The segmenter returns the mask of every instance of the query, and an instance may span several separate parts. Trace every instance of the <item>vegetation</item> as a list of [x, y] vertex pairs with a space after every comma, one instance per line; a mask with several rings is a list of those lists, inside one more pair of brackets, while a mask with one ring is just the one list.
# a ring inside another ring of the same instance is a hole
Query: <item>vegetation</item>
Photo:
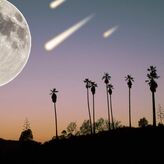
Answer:
[[55, 87], [52, 91], [51, 89], [51, 93], [50, 93], [53, 104], [54, 102], [54, 106], [55, 120], [56, 134], [56, 138], [58, 138], [58, 131], [57, 127], [58, 129], [57, 122], [57, 118], [56, 105], [57, 97], [56, 93], [58, 92]]
[[148, 120], [144, 117], [142, 118], [138, 121], [138, 126], [143, 128], [147, 126], [148, 126]]
[[86, 135], [90, 134], [90, 127], [91, 129], [89, 122], [89, 120], [84, 120], [81, 126], [80, 127], [80, 132], [81, 134]]
[[[144, 163], [163, 163], [163, 151], [159, 151], [159, 144], [161, 148], [164, 146], [164, 142], [162, 142], [164, 137], [164, 127], [160, 127], [152, 128], [154, 127], [136, 128], [124, 128], [126, 127], [113, 130], [100, 132], [94, 135], [90, 135], [72, 136], [70, 138], [59, 140], [56, 139], [48, 141], [42, 144], [33, 141], [27, 142], [9, 141], [0, 139], [0, 152], [1, 162], [6, 164], [7, 163], [40, 163], [38, 164], [52, 163], [52, 161], [61, 161], [65, 163], [72, 159], [73, 164], [80, 160], [82, 163], [91, 161], [96, 163], [98, 161], [105, 163], [106, 161], [106, 157], [110, 157], [107, 159], [112, 163], [131, 163], [135, 164]], [[152, 149], [154, 150], [152, 153]]]
[[[113, 85], [112, 84], [108, 84], [107, 89], [108, 87], [108, 92], [110, 96], [110, 107], [111, 113], [112, 125], [112, 129], [116, 128], [114, 126], [113, 110], [112, 107], [112, 95]], [[110, 124], [109, 123], [109, 125], [110, 125]]]
[[91, 90], [93, 98], [93, 132], [95, 135], [95, 98], [94, 98], [96, 91], [97, 84], [95, 82], [91, 82]]
[[[88, 110], [89, 120], [84, 120], [83, 124], [81, 126], [79, 131], [76, 130], [77, 126], [75, 122], [71, 122], [67, 127], [67, 131], [65, 130], [62, 131], [62, 135], [63, 137], [69, 134], [73, 135], [78, 134], [78, 135], [83, 134], [94, 134], [100, 131], [104, 131], [104, 126], [102, 129], [102, 125], [104, 125], [105, 120], [101, 119], [97, 122], [95, 122], [95, 96], [97, 84], [87, 78], [83, 81], [86, 85], [87, 93], [87, 102]], [[108, 82], [111, 80], [111, 76], [107, 73], [104, 73], [104, 75], [102, 78], [104, 81], [106, 88], [107, 105], [108, 113], [108, 120], [107, 122], [109, 131], [112, 128], [114, 131], [115, 127], [113, 115], [112, 100], [113, 85]], [[155, 93], [158, 86], [155, 80], [159, 78], [156, 71], [156, 67], [152, 66], [149, 66], [151, 67], [147, 69], [149, 73], [148, 72], [147, 77], [148, 78], [146, 81], [150, 87], [151, 93], [152, 91], [153, 117], [153, 126], [156, 126], [156, 122], [155, 103], [155, 97], [154, 93]], [[131, 122], [131, 90], [134, 79], [131, 75], [128, 74], [125, 78], [125, 80], [127, 83], [129, 90], [129, 125], [130, 129], [132, 127]], [[56, 105], [57, 97], [56, 93], [59, 92], [54, 88], [51, 92], [51, 97], [52, 101], [54, 104], [55, 120], [56, 132], [56, 138], [58, 138], [57, 121]], [[93, 119], [92, 121], [91, 114], [89, 96], [89, 89], [90, 89], [93, 99]], [[147, 126], [148, 122], [145, 118], [141, 118], [138, 123], [139, 127], [142, 127]], [[160, 119], [160, 124], [162, 124], [163, 114], [164, 113], [160, 110], [159, 109], [158, 115]], [[110, 110], [109, 107], [109, 95], [110, 97]], [[111, 121], [110, 119], [111, 116]]]
[[[78, 134], [78, 135], [82, 134], [86, 135], [87, 134], [94, 134], [101, 131], [104, 131], [106, 121], [103, 119], [98, 120], [98, 122], [95, 122], [95, 96], [97, 84], [86, 78], [84, 81], [86, 89], [87, 89], [87, 103], [89, 120], [84, 120], [84, 121], [80, 128], [80, 131], [77, 131], [77, 126], [75, 122], [72, 122], [68, 125], [67, 130], [63, 130], [62, 132], [62, 136], [65, 137], [69, 135], [73, 135]], [[108, 126], [108, 130], [115, 129], [116, 126], [114, 122], [113, 111], [112, 105], [112, 101], [113, 85], [110, 83], [111, 77], [108, 73], [104, 73], [104, 75], [102, 78], [104, 81], [106, 88], [107, 107], [108, 111], [108, 120], [107, 122]], [[154, 80], [160, 78], [157, 74], [156, 67], [152, 66], [146, 70], [148, 71], [147, 78], [148, 78], [146, 81], [150, 87], [151, 93], [152, 91], [153, 117], [153, 126], [156, 126], [156, 122], [155, 101], [155, 95], [154, 95], [158, 86], [156, 81]], [[125, 80], [127, 83], [129, 90], [129, 125], [130, 129], [132, 127], [131, 120], [131, 90], [134, 79], [131, 75], [128, 74], [125, 78]], [[54, 104], [55, 119], [56, 133], [56, 138], [58, 138], [57, 121], [56, 105], [57, 97], [56, 93], [59, 92], [54, 88], [55, 89], [51, 90], [51, 95], [52, 101]], [[93, 116], [91, 119], [91, 114], [89, 96], [89, 89], [90, 89], [93, 99]], [[138, 123], [139, 127], [144, 127], [148, 125], [148, 121], [144, 118], [141, 118]], [[158, 116], [160, 120], [160, 124], [162, 124], [163, 114], [164, 113], [160, 110], [159, 109]], [[109, 107], [109, 96], [110, 98], [110, 110]]]
[[131, 127], [131, 93], [132, 83], [134, 80], [134, 79], [131, 75], [127, 75], [125, 78], [125, 81], [127, 81], [127, 83], [129, 90], [129, 127]]
[[91, 82], [88, 78], [84, 80], [84, 83], [86, 83], [87, 95], [87, 101], [88, 109], [89, 119], [89, 123], [90, 125], [89, 124], [91, 133], [92, 135], [92, 126], [91, 113], [90, 109], [89, 96], [89, 88], [91, 88]]
[[19, 141], [28, 141], [33, 140], [33, 136], [32, 131], [31, 129], [29, 129], [22, 131], [22, 132], [20, 136]]
[[[33, 140], [33, 136], [28, 119], [25, 120], [24, 128], [20, 136], [19, 141], [7, 141], [0, 138], [0, 157], [6, 160], [4, 163], [8, 160], [13, 163], [16, 162], [17, 164], [19, 158], [18, 154], [23, 157], [26, 157], [26, 154], [28, 154], [29, 159], [33, 159], [34, 163], [45, 163], [49, 162], [53, 160], [55, 154], [55, 161], [61, 160], [60, 156], [67, 157], [66, 159], [75, 156], [82, 162], [86, 162], [86, 160], [90, 159], [97, 162], [97, 159], [100, 159], [102, 164], [105, 156], [110, 156], [110, 163], [144, 163], [150, 161], [156, 163], [160, 163], [162, 159], [157, 157], [164, 155], [154, 151], [152, 156], [152, 145], [155, 151], [160, 143], [162, 148], [164, 145], [162, 141], [164, 136], [164, 127], [163, 122], [164, 116], [164, 112], [161, 106], [159, 106], [158, 113], [159, 123], [157, 128], [156, 125], [155, 95], [155, 93], [158, 86], [155, 80], [159, 78], [157, 74], [156, 67], [152, 66], [146, 70], [148, 70], [147, 79], [146, 81], [148, 84], [152, 93], [153, 119], [153, 126], [148, 124], [148, 120], [144, 117], [139, 120], [138, 123], [139, 128], [132, 127], [131, 122], [131, 94], [132, 82], [134, 82], [134, 78], [130, 75], [125, 76], [129, 90], [129, 127], [122, 126], [120, 121], [114, 120], [113, 114], [112, 101], [113, 85], [109, 82], [111, 78], [107, 72], [102, 78], [106, 86], [106, 92], [108, 115], [108, 119], [100, 118], [96, 121], [95, 118], [95, 97], [97, 84], [89, 80], [88, 78], [83, 81], [86, 85], [87, 93], [87, 101], [88, 113], [89, 119], [83, 121], [82, 125], [78, 129], [76, 122], [70, 122], [66, 128], [66, 130], [62, 130], [61, 135], [58, 135], [57, 116], [57, 111], [56, 107], [57, 97], [56, 93], [58, 92], [55, 87], [50, 93], [52, 102], [54, 106], [56, 135], [53, 139], [42, 144], [37, 142]], [[91, 91], [93, 99], [93, 121], [91, 115], [89, 95], [89, 91]], [[127, 151], [121, 151], [123, 147], [127, 147]], [[96, 158], [91, 157], [91, 152], [93, 153]], [[135, 156], [138, 152], [137, 158], [136, 160]], [[26, 162], [28, 163], [32, 162], [27, 160]], [[119, 158], [115, 158], [116, 154]], [[110, 97], [110, 103], [108, 102]]]
[[19, 141], [32, 141], [33, 140], [33, 136], [32, 131], [30, 127], [30, 124], [27, 118], [26, 117], [25, 122], [23, 126], [23, 132], [22, 130], [21, 134], [19, 138]]
[[152, 66], [150, 66], [147, 70], [148, 72], [147, 77], [148, 79], [146, 81], [148, 84], [150, 88], [150, 90], [152, 93], [152, 101], [153, 115], [153, 125], [155, 128], [156, 124], [156, 116], [155, 101], [155, 93], [158, 86], [157, 82], [154, 80], [156, 79], [160, 78], [159, 77], [157, 73], [156, 67]]
[[[60, 138], [68, 138], [72, 136], [86, 135], [90, 135], [90, 124], [89, 120], [84, 120], [81, 125], [79, 129], [78, 130], [76, 122], [70, 122], [67, 127], [66, 130], [62, 130]], [[109, 128], [108, 120], [106, 120], [103, 118], [99, 118], [95, 123], [95, 133], [99, 133], [104, 131], [104, 132], [108, 130]], [[115, 129], [123, 127], [123, 126], [120, 121], [114, 121], [113, 124], [114, 125], [110, 124], [110, 126], [114, 126], [115, 128]]]
[[108, 116], [108, 127], [110, 131], [110, 116], [109, 103], [108, 89], [109, 80], [110, 82], [111, 77], [108, 73], [104, 73], [104, 76], [102, 77], [102, 81], [103, 79], [106, 86], [106, 90], [107, 102]]
[[70, 135], [76, 135], [77, 131], [77, 126], [76, 122], [70, 122], [68, 126], [67, 127], [67, 133]]

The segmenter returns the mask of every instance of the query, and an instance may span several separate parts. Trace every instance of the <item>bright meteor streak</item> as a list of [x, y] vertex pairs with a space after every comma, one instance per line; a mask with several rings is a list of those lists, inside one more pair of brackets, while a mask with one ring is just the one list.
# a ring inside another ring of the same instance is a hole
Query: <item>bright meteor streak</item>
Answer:
[[114, 26], [116, 27], [111, 28], [105, 32], [104, 31], [103, 37], [106, 38], [107, 38], [117, 30], [118, 26]]
[[66, 1], [67, 0], [56, 0], [50, 3], [50, 8], [54, 8], [52, 9], [56, 8]]
[[60, 44], [66, 39], [72, 35], [72, 34], [78, 30], [83, 26], [89, 21], [93, 18], [94, 15], [91, 15], [87, 17], [82, 20], [68, 29], [62, 33], [52, 39], [45, 44], [45, 48], [47, 51], [51, 51], [52, 49], [56, 47]]

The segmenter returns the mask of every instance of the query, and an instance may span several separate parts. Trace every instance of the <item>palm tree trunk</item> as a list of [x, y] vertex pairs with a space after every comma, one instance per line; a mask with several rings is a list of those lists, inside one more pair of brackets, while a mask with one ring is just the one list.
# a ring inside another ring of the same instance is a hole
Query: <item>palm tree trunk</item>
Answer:
[[57, 124], [57, 116], [56, 107], [56, 103], [54, 103], [54, 107], [55, 119], [56, 132], [56, 139], [58, 139], [58, 135]]
[[94, 93], [93, 95], [93, 134], [95, 134], [95, 107], [94, 104], [95, 106], [94, 101]]
[[152, 92], [152, 98], [153, 112], [153, 126], [156, 127], [156, 118], [155, 105], [155, 94], [156, 93]]
[[111, 113], [112, 125], [113, 130], [115, 128], [114, 125], [113, 113], [112, 106], [112, 99], [110, 94], [110, 105]]
[[131, 98], [130, 87], [129, 90], [129, 126], [131, 129]]
[[87, 87], [87, 101], [88, 107], [89, 119], [91, 131], [91, 135], [92, 133], [92, 124], [91, 115], [89, 101], [89, 91]]
[[107, 83], [106, 85], [106, 91], [107, 97], [107, 101], [108, 115], [108, 129], [110, 130], [111, 129], [110, 126], [110, 116], [109, 103], [109, 99], [108, 92]]

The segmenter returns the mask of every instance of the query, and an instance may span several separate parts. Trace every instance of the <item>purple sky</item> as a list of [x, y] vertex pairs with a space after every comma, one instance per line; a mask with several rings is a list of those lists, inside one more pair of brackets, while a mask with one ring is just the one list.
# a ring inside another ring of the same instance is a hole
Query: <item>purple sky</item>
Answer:
[[[57, 108], [58, 118], [59, 134], [71, 121], [75, 121], [79, 127], [84, 119], [88, 119], [86, 99], [86, 90], [83, 81], [87, 77], [98, 84], [95, 97], [96, 101], [96, 119], [102, 117], [107, 119], [107, 113], [105, 85], [101, 79], [104, 73], [107, 72], [111, 75], [111, 82], [114, 86], [113, 95], [113, 111], [115, 120], [119, 120], [124, 125], [128, 125], [128, 88], [124, 78], [127, 74], [131, 74], [135, 79], [132, 89], [132, 126], [138, 126], [138, 120], [142, 117], [146, 117], [151, 125], [152, 123], [152, 110], [151, 93], [148, 86], [145, 82], [148, 66], [153, 65], [157, 67], [157, 73], [161, 76], [158, 80], [158, 86], [156, 94], [156, 104], [157, 110], [159, 104], [164, 108], [163, 100], [164, 94], [164, 45], [164, 23], [163, 19], [164, 15], [164, 0], [72, 0], [68, 0], [56, 9], [50, 9], [49, 4], [52, 0], [10, 0], [22, 13], [25, 17], [30, 27], [32, 38], [32, 48], [29, 60], [26, 66], [21, 73], [12, 81], [4, 86], [0, 87], [0, 137], [10, 139], [18, 139], [20, 135], [26, 117], [29, 119], [35, 140], [44, 141], [51, 139], [55, 132], [53, 105], [50, 98], [50, 89], [55, 88], [59, 91], [58, 96]], [[95, 14], [94, 18], [55, 49], [49, 52], [44, 49], [44, 45], [47, 41], [56, 36], [91, 14]], [[118, 29], [108, 38], [103, 38], [103, 32], [117, 25]]]

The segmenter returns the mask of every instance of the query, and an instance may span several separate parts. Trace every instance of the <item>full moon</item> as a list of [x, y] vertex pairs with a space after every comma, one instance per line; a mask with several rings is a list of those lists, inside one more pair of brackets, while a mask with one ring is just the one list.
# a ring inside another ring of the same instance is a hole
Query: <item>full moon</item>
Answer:
[[0, 86], [4, 85], [8, 83], [17, 77], [17, 76], [23, 69], [28, 61], [31, 49], [31, 36], [28, 24], [22, 13], [12, 4], [6, 0], [0, 0]]

